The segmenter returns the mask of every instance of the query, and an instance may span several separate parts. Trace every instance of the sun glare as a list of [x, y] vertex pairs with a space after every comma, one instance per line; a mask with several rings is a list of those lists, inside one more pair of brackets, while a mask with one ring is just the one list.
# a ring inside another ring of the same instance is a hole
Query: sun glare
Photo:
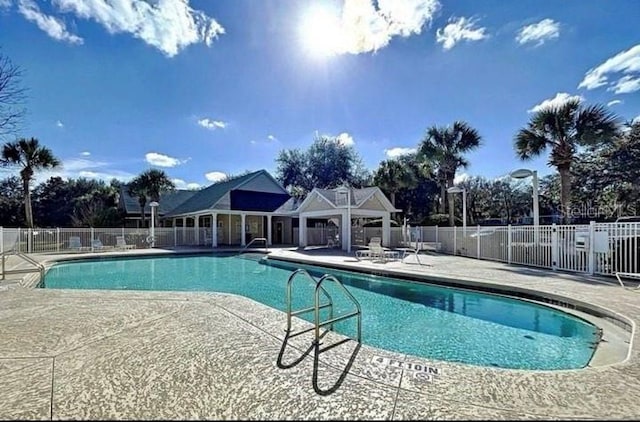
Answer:
[[301, 42], [304, 49], [311, 55], [315, 57], [322, 58], [329, 57], [338, 53], [340, 47], [341, 31], [339, 21], [339, 16], [335, 14], [327, 7], [316, 6], [308, 10], [301, 22], [299, 30]]

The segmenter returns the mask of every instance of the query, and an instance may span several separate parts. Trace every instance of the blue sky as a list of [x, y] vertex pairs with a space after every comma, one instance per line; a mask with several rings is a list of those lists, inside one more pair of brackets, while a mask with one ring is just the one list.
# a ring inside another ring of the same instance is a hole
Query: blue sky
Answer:
[[513, 150], [513, 135], [526, 123], [535, 107], [577, 96], [589, 104], [602, 103], [626, 120], [640, 118], [640, 2], [636, 0], [517, 0], [385, 0], [306, 1], [300, 0], [176, 0], [107, 2], [103, 0], [0, 0], [0, 51], [25, 70], [24, 85], [29, 88], [28, 115], [21, 136], [37, 138], [65, 163], [61, 176], [128, 179], [151, 167], [163, 169], [181, 187], [207, 186], [222, 175], [264, 168], [274, 173], [279, 150], [309, 147], [317, 133], [340, 137], [341, 142], [352, 143], [371, 171], [384, 159], [415, 148], [430, 125], [447, 125], [460, 118], [476, 128], [484, 139], [482, 147], [468, 156], [471, 166], [461, 173], [497, 178], [520, 166], [535, 169], [542, 175], [552, 172], [546, 165], [546, 156], [522, 164]]

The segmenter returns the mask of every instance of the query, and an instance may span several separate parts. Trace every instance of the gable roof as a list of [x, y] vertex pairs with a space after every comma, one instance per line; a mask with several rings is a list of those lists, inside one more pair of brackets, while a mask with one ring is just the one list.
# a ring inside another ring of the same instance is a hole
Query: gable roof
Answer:
[[[351, 200], [350, 206], [353, 210], [358, 208], [372, 197], [376, 195], [386, 210], [390, 212], [400, 212], [401, 210], [395, 208], [381, 190], [376, 186], [357, 189], [355, 188], [348, 188], [351, 192], [350, 198]], [[326, 189], [322, 189], [314, 188], [301, 203], [297, 209], [298, 210], [305, 208], [311, 202], [313, 197], [317, 195], [325, 199], [332, 208], [340, 208], [345, 206], [345, 195], [339, 191], [344, 188]]]
[[238, 189], [248, 182], [261, 175], [268, 177], [272, 181], [286, 194], [286, 190], [265, 170], [261, 170], [250, 173], [227, 180], [215, 183], [206, 188], [199, 191], [194, 195], [172, 210], [167, 216], [174, 216], [182, 214], [198, 212], [208, 209], [212, 209], [219, 200], [230, 191]]
[[[161, 193], [159, 202], [158, 211], [158, 215], [165, 215], [197, 193], [197, 191], [191, 190], [183, 190], [178, 189]], [[140, 214], [140, 206], [137, 198], [128, 194], [127, 185], [123, 185], [120, 191], [120, 196], [124, 209], [127, 214]], [[144, 210], [145, 214], [150, 214], [151, 210], [149, 204], [152, 201], [147, 201]]]

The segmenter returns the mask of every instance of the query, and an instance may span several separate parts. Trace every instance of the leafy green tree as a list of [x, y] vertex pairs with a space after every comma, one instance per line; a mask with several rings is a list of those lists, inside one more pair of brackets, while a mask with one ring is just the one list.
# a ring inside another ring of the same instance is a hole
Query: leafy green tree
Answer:
[[38, 139], [32, 138], [27, 140], [23, 138], [16, 141], [7, 143], [3, 145], [1, 162], [3, 166], [16, 167], [20, 168], [20, 176], [22, 180], [25, 197], [25, 219], [28, 227], [33, 228], [34, 224], [32, 209], [30, 186], [36, 171], [56, 168], [61, 165], [60, 161], [55, 157], [50, 149], [40, 145]]
[[341, 142], [337, 137], [319, 136], [314, 141], [307, 151], [293, 150], [281, 150], [276, 160], [277, 165], [276, 176], [279, 182], [293, 194], [303, 196], [314, 188], [334, 188], [341, 185], [346, 184], [356, 187], [360, 187], [370, 183], [370, 175], [364, 166], [360, 157], [354, 148]]
[[550, 149], [549, 164], [558, 170], [561, 185], [560, 200], [565, 223], [569, 223], [569, 218], [571, 187], [571, 168], [578, 148], [612, 140], [618, 133], [618, 117], [601, 105], [583, 106], [580, 100], [570, 100], [559, 106], [547, 107], [535, 113], [525, 128], [520, 129], [515, 136], [515, 147], [518, 157], [523, 160], [528, 160], [540, 155], [548, 148]]
[[[464, 155], [480, 146], [482, 139], [478, 132], [467, 123], [463, 121], [455, 121], [452, 126], [439, 127], [435, 125], [427, 129], [426, 135], [420, 142], [418, 149], [418, 154], [421, 159], [429, 163], [436, 171], [436, 178], [440, 188], [441, 213], [444, 213], [444, 204], [447, 188], [453, 187], [455, 175], [458, 169], [467, 167], [468, 163]], [[449, 222], [452, 227], [454, 223], [453, 202], [449, 194]]]
[[21, 179], [17, 176], [13, 176], [0, 181], [0, 226], [13, 227], [19, 227], [24, 225], [24, 213], [21, 211], [24, 205], [24, 193]]

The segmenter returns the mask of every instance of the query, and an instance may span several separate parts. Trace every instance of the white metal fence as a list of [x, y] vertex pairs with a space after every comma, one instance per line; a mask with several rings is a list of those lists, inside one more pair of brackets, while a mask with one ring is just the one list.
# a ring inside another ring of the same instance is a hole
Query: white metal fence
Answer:
[[[403, 236], [402, 227], [391, 227], [390, 247], [397, 247], [407, 241], [437, 244], [440, 252], [456, 255], [552, 269], [593, 274], [613, 275], [617, 272], [640, 273], [640, 223], [592, 223], [588, 225], [555, 225], [535, 226], [459, 227], [413, 227]], [[64, 228], [44, 229], [0, 228], [0, 241], [1, 251], [15, 250], [26, 253], [52, 253], [72, 250], [70, 237], [79, 237], [82, 245], [90, 250], [96, 239], [105, 247], [116, 246], [116, 236], [124, 236], [126, 243], [139, 248], [150, 247], [150, 233], [149, 229], [121, 228]], [[172, 227], [168, 228], [155, 228], [153, 244], [157, 247], [170, 247], [208, 245], [212, 243], [210, 228]], [[308, 245], [326, 245], [329, 238], [339, 233], [336, 228], [309, 228], [307, 233]], [[352, 231], [352, 245], [366, 245], [371, 237], [382, 237], [382, 228], [368, 227]], [[296, 244], [298, 230], [294, 229], [293, 238]]]
[[588, 225], [549, 225], [536, 227], [532, 226], [505, 226], [489, 227], [475, 226], [464, 229], [459, 227], [418, 227], [420, 240], [439, 244], [441, 252], [456, 255], [552, 269], [593, 274], [613, 275], [617, 272], [640, 272], [639, 258], [640, 252], [640, 223], [592, 223]]

